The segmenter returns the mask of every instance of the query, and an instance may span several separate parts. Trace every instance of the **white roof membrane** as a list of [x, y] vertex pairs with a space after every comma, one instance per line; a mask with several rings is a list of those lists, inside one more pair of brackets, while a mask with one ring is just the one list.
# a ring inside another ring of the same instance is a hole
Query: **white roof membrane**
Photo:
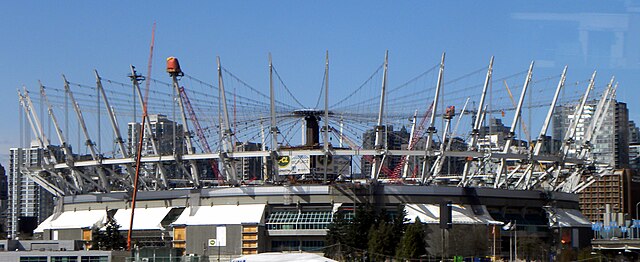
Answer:
[[[494, 220], [489, 214], [485, 206], [481, 206], [479, 214], [475, 214], [474, 211], [470, 205], [466, 205], [452, 204], [452, 224], [473, 224], [500, 225], [504, 223], [502, 222]], [[416, 217], [418, 217], [422, 223], [431, 224], [437, 224], [440, 220], [440, 209], [439, 205], [431, 204], [405, 204], [406, 217], [411, 223], [415, 222]]]
[[265, 204], [249, 204], [245, 205], [225, 205], [187, 207], [172, 225], [219, 225], [242, 224], [258, 224], [262, 222]]

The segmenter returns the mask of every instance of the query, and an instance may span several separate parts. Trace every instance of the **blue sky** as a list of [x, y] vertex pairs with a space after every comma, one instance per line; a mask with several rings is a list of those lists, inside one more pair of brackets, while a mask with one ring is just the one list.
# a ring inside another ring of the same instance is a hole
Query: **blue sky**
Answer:
[[153, 76], [159, 78], [167, 76], [162, 70], [166, 56], [177, 56], [190, 74], [211, 82], [215, 79], [215, 56], [221, 56], [224, 65], [252, 85], [267, 87], [267, 53], [271, 52], [278, 69], [303, 103], [315, 104], [317, 88], [321, 85], [325, 50], [329, 50], [331, 58], [331, 85], [338, 93], [358, 85], [381, 63], [385, 49], [390, 51], [389, 81], [392, 85], [404, 82], [438, 61], [442, 52], [447, 51], [447, 74], [454, 76], [485, 66], [491, 54], [496, 56], [496, 74], [504, 75], [525, 70], [531, 60], [537, 60], [536, 75], [559, 74], [565, 64], [569, 65], [569, 81], [587, 79], [593, 70], [599, 70], [598, 84], [607, 83], [611, 75], [615, 75], [620, 83], [618, 99], [629, 104], [630, 119], [640, 120], [640, 110], [638, 105], [640, 74], [640, 3], [622, 1], [309, 1], [195, 1], [187, 3], [176, 1], [52, 1], [32, 2], [14, 1], [4, 4], [0, 12], [0, 32], [3, 37], [0, 65], [3, 84], [0, 108], [8, 124], [0, 130], [0, 150], [4, 167], [9, 147], [19, 146], [18, 101], [15, 90], [25, 84], [32, 92], [37, 91], [37, 81], [42, 80], [47, 85], [61, 85], [60, 74], [64, 73], [76, 83], [94, 84], [92, 69], [98, 69], [101, 75], [126, 82], [129, 64], [135, 64], [142, 70], [147, 64], [151, 25], [157, 23]]

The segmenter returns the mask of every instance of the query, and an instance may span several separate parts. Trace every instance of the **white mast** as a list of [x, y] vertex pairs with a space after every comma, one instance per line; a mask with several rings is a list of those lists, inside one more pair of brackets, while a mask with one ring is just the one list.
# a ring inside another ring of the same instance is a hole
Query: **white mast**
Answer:
[[[138, 96], [139, 102], [141, 107], [145, 105], [144, 100], [139, 84], [139, 81], [144, 79], [142, 76], [138, 75], [133, 65], [130, 65], [131, 73], [130, 77], [135, 90]], [[154, 155], [160, 156], [156, 139], [155, 135], [151, 129], [151, 125], [149, 117], [144, 117], [145, 123], [140, 124], [146, 125], [144, 129], [147, 136], [147, 140], [151, 142], [152, 148]], [[160, 185], [163, 189], [168, 187], [167, 178], [167, 174], [162, 164], [159, 160], [156, 164], [157, 164], [158, 168], [158, 172], [160, 176]], [[144, 136], [146, 134], [139, 134], [140, 136]], [[142, 152], [147, 152], [144, 148]], [[132, 145], [137, 144], [135, 141]], [[139, 146], [142, 146], [146, 143], [144, 143]]]
[[433, 142], [433, 136], [437, 131], [434, 125], [435, 123], [435, 118], [437, 114], [437, 110], [440, 93], [443, 78], [445, 57], [446, 53], [443, 52], [441, 60], [438, 78], [435, 93], [432, 110], [433, 110], [430, 119], [429, 126], [426, 131], [427, 133], [427, 137], [425, 145], [425, 158], [423, 164], [421, 179], [422, 184], [426, 182], [430, 175], [428, 174], [430, 167], [430, 158], [429, 154], [433, 151], [431, 149]]
[[219, 98], [221, 101], [223, 112], [223, 125], [222, 129], [223, 133], [223, 153], [221, 158], [223, 161], [225, 174], [229, 183], [235, 184], [237, 180], [236, 169], [235, 165], [233, 162], [233, 160], [228, 157], [228, 153], [233, 153], [234, 149], [232, 138], [233, 133], [232, 132], [230, 124], [225, 91], [224, 86], [221, 66], [220, 59], [221, 58], [217, 57], [218, 72], [219, 88]]
[[279, 159], [278, 154], [279, 147], [278, 142], [278, 130], [276, 121], [275, 102], [275, 92], [273, 82], [273, 70], [271, 53], [269, 53], [269, 75], [270, 97], [270, 131], [272, 139], [271, 153], [273, 181], [278, 180], [278, 163], [277, 163]]
[[[385, 53], [384, 68], [380, 100], [379, 111], [377, 123], [375, 127], [375, 141], [374, 148], [377, 152], [383, 149], [383, 140], [384, 136], [383, 132], [385, 128], [382, 124], [383, 123], [384, 105], [385, 99], [387, 78], [388, 62], [388, 49]], [[382, 164], [382, 159], [378, 154], [374, 158], [372, 165], [370, 178], [373, 182], [377, 181], [378, 177], [378, 170]]]
[[[469, 150], [473, 151], [477, 150], [476, 146], [479, 135], [479, 129], [482, 122], [483, 117], [486, 107], [484, 106], [487, 90], [490, 84], [492, 77], [492, 69], [494, 60], [494, 56], [491, 56], [489, 64], [480, 100], [476, 114], [475, 120], [472, 131], [471, 142], [469, 146]], [[470, 160], [466, 160], [465, 165], [463, 171], [462, 181], [458, 184], [462, 186], [467, 186], [469, 181], [468, 181], [467, 177], [471, 164]]]
[[[91, 139], [86, 126], [82, 112], [77, 103], [69, 86], [69, 83], [64, 75], [62, 76], [64, 83], [64, 87], [70, 99], [77, 117], [82, 130], [86, 140], [85, 145], [89, 148], [92, 159], [96, 161], [100, 164], [101, 160], [101, 157], [99, 156], [95, 147], [95, 143]], [[109, 185], [109, 181], [107, 178], [103, 168], [101, 165], [99, 165], [95, 168], [99, 177], [102, 188], [108, 193], [110, 192]]]
[[[559, 95], [561, 90], [564, 86], [566, 78], [567, 66], [565, 66], [562, 73], [553, 98], [546, 117], [542, 127], [536, 144], [535, 144], [532, 156], [536, 156], [540, 154], [541, 149], [544, 144], [546, 134], [548, 130]], [[530, 162], [522, 177], [518, 181], [515, 186], [518, 187], [524, 177], [525, 179], [525, 183], [524, 187], [528, 188], [531, 182], [533, 172], [535, 163], [531, 158]]]
[[[183, 73], [181, 72], [177, 73], [173, 72], [169, 72], [172, 79], [172, 84], [175, 91], [177, 95], [180, 112], [180, 115], [183, 126], [183, 132], [182, 136], [186, 141], [187, 153], [192, 156], [195, 152], [188, 123], [184, 106], [183, 96], [181, 94], [181, 88], [178, 81], [177, 77]], [[200, 186], [199, 176], [199, 172], [197, 164], [195, 160], [188, 160], [190, 167], [191, 171], [190, 175], [193, 182], [196, 188]], [[183, 89], [182, 92], [186, 92]]]
[[[534, 62], [532, 61], [529, 68], [517, 106], [507, 139], [507, 140], [503, 149], [503, 153], [509, 153], [511, 145], [514, 139], [515, 134], [515, 130], [519, 120], [522, 107], [527, 90], [532, 77], [532, 73]], [[497, 171], [494, 182], [494, 187], [498, 188], [507, 181], [502, 182], [501, 179], [506, 167], [506, 159], [502, 157], [499, 169]]]

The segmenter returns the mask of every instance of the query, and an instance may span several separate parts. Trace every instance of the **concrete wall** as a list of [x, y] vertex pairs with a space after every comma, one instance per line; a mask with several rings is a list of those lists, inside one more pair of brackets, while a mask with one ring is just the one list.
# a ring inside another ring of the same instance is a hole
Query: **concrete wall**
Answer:
[[[187, 241], [185, 253], [187, 254], [210, 255], [217, 255], [218, 253], [218, 247], [208, 247], [208, 240], [217, 238], [216, 231], [217, 226], [205, 225], [200, 226], [186, 226], [186, 235]], [[222, 247], [219, 247], [220, 254], [225, 255], [231, 254], [234, 255], [240, 255], [241, 253], [242, 225], [226, 225], [226, 246]]]
[[92, 250], [90, 251], [26, 251], [0, 252], [0, 261], [20, 261], [20, 257], [47, 257], [47, 261], [51, 261], [51, 257], [61, 256], [62, 257], [76, 257], [77, 261], [81, 261], [81, 257], [88, 257], [103, 256], [108, 258], [107, 262], [124, 262], [129, 255], [129, 252], [123, 251], [100, 251]]
[[82, 240], [82, 229], [60, 229], [62, 230], [58, 230], [58, 239], [61, 240]]

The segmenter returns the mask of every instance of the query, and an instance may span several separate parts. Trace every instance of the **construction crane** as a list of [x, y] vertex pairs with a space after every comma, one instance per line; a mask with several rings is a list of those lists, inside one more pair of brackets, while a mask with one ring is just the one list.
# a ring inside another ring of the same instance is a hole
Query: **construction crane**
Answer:
[[[136, 202], [141, 164], [142, 151], [145, 128], [145, 123], [148, 119], [147, 103], [149, 90], [149, 83], [151, 78], [151, 74], [152, 62], [155, 38], [155, 34], [156, 22], [153, 23], [152, 31], [150, 48], [147, 71], [147, 82], [145, 88], [145, 96], [142, 102], [143, 114], [141, 123], [140, 134], [140, 140], [138, 141], [138, 145], [137, 152], [135, 160], [136, 167], [134, 179], [134, 185], [132, 194], [131, 207], [131, 212], [128, 231], [127, 236], [127, 251], [131, 251], [131, 246], [132, 234]], [[132, 65], [132, 80], [137, 83], [137, 77], [134, 70]]]
[[[329, 126], [329, 129], [333, 132], [340, 135], [339, 136], [349, 145], [349, 147], [356, 150], [361, 149], [361, 147], [359, 146], [348, 137], [332, 126]], [[388, 177], [392, 177], [392, 170], [387, 167], [381, 164], [380, 171]], [[374, 159], [372, 155], [363, 155], [362, 158], [366, 161], [370, 163], [374, 163]]]
[[[426, 121], [432, 113], [433, 105], [433, 101], [425, 112], [421, 120], [419, 125], [415, 127], [410, 137], [409, 146], [408, 144], [407, 150], [412, 150], [423, 135], [425, 130], [424, 125]], [[392, 178], [399, 178], [401, 170], [406, 170], [403, 172], [407, 172], [405, 166], [407, 164], [408, 156], [404, 154], [401, 158], [400, 163], [396, 165], [390, 176]], [[403, 177], [407, 175], [403, 174]]]
[[[182, 98], [184, 102], [186, 108], [189, 114], [191, 122], [192, 122], [196, 130], [196, 133], [200, 141], [201, 146], [202, 146], [205, 153], [212, 153], [212, 151], [205, 136], [203, 129], [200, 124], [196, 114], [185, 91], [184, 87], [180, 87], [179, 90], [180, 94], [179, 94]], [[220, 174], [218, 167], [218, 163], [216, 159], [211, 159], [210, 164], [213, 171], [215, 177], [217, 178], [220, 183], [224, 180]]]

